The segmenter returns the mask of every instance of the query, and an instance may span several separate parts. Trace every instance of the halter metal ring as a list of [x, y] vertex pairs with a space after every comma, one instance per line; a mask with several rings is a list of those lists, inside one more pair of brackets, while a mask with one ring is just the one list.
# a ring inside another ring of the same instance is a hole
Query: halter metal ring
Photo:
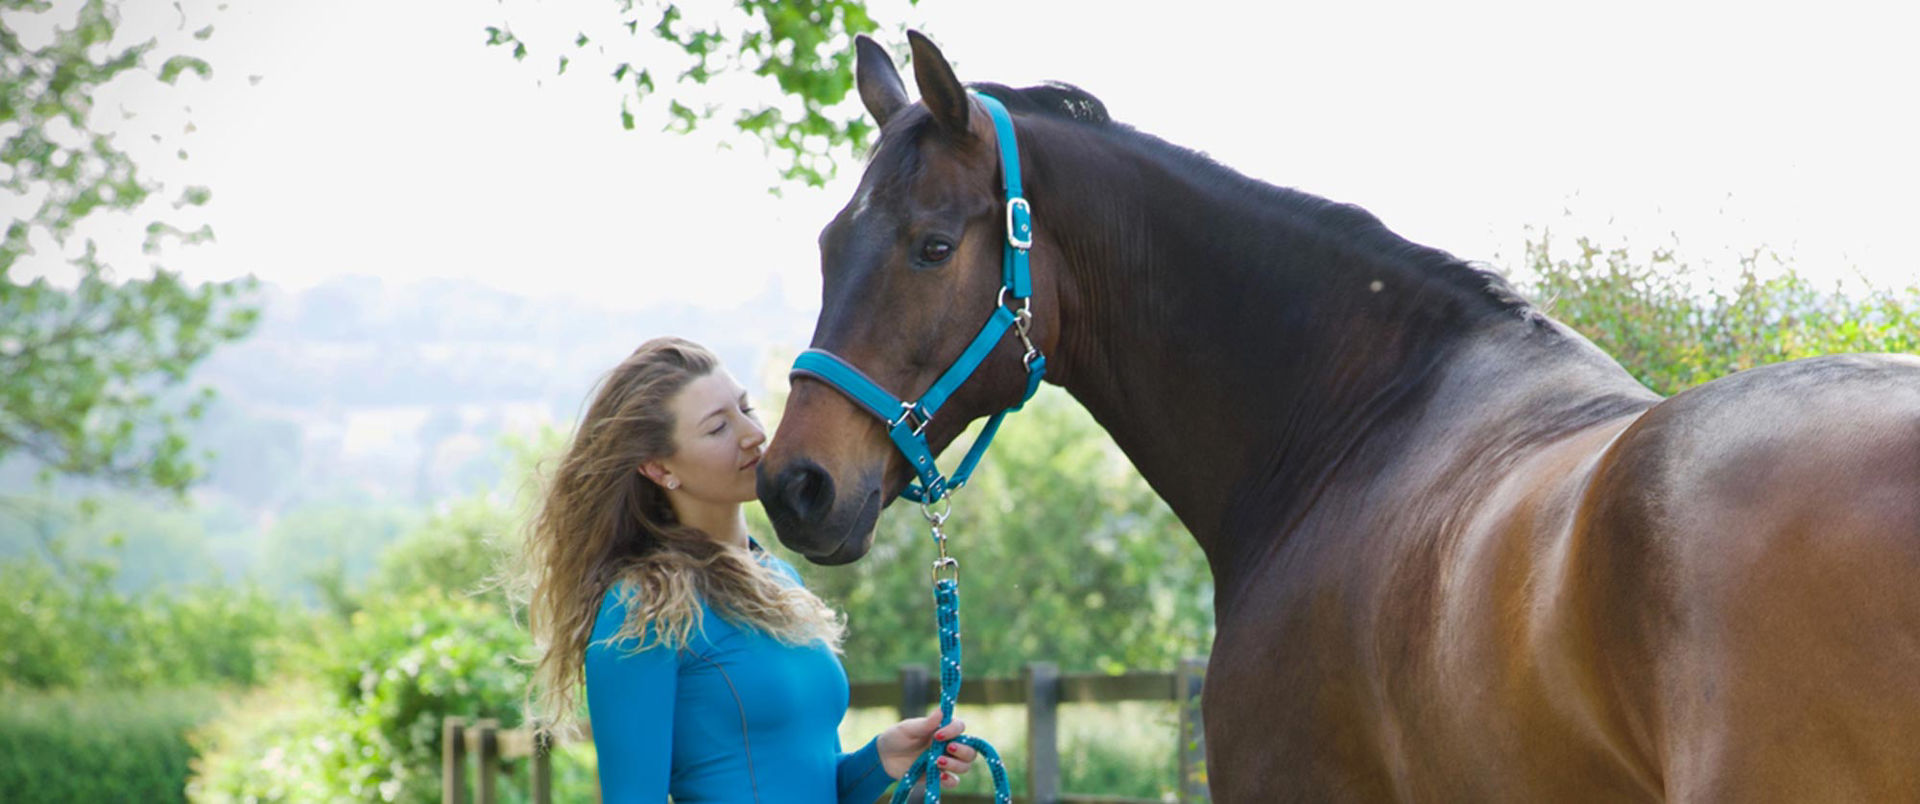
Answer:
[[943, 509], [936, 513], [930, 503], [922, 502], [921, 507], [923, 515], [928, 522], [932, 523], [936, 530], [946, 521], [952, 510], [952, 493], [941, 496], [941, 502], [945, 503]]

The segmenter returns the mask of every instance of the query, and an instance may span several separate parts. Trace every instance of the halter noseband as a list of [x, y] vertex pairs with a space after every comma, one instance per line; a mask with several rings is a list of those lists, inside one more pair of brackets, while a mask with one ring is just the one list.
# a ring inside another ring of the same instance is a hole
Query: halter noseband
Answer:
[[[1031, 208], [1022, 194], [1018, 149], [1011, 117], [999, 100], [977, 92], [973, 96], [987, 109], [996, 129], [1006, 202], [1006, 237], [1003, 249], [1003, 284], [991, 315], [967, 348], [917, 401], [908, 402], [894, 396], [847, 361], [823, 349], [809, 349], [798, 356], [789, 377], [811, 377], [834, 388], [885, 422], [889, 436], [914, 469], [918, 486], [910, 482], [901, 495], [924, 504], [933, 504], [966, 484], [1006, 414], [1020, 409], [1036, 391], [1045, 372], [1045, 359], [1031, 341], [1031, 282], [1027, 256], [1032, 244]], [[972, 375], [1009, 329], [1014, 329], [1026, 349], [1022, 359], [1028, 374], [1027, 388], [1020, 402], [993, 415], [950, 479], [940, 473], [923, 431], [950, 395]], [[1009, 296], [1019, 305], [1017, 311], [1006, 306]]]

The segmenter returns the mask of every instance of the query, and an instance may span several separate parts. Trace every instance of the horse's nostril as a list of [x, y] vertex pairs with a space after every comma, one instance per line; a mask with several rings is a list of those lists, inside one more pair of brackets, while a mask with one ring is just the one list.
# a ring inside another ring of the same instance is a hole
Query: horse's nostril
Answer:
[[833, 480], [825, 470], [810, 462], [804, 462], [787, 470], [783, 475], [780, 491], [780, 499], [799, 522], [808, 525], [817, 524], [826, 517], [832, 506], [833, 498]]

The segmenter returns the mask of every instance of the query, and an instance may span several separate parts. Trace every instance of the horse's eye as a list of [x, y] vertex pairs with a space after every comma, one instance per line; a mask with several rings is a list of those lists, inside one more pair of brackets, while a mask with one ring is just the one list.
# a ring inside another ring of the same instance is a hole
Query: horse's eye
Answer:
[[921, 245], [920, 260], [927, 264], [937, 264], [943, 262], [949, 258], [953, 251], [953, 244], [941, 238], [930, 238]]

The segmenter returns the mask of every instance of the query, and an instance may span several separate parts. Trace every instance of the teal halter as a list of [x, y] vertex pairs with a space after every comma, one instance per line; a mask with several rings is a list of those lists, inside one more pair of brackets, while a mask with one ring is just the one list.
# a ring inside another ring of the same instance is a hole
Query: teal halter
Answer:
[[[889, 436], [914, 469], [918, 485], [910, 483], [901, 496], [930, 505], [966, 484], [1006, 414], [1020, 409], [1036, 391], [1045, 372], [1045, 359], [1031, 341], [1031, 281], [1027, 256], [1032, 244], [1031, 208], [1022, 193], [1017, 142], [1009, 113], [998, 100], [983, 94], [973, 95], [990, 113], [996, 130], [1006, 201], [1006, 240], [1003, 250], [1003, 284], [991, 315], [967, 348], [917, 401], [909, 402], [894, 396], [847, 361], [823, 349], [810, 349], [797, 356], [790, 377], [811, 377], [831, 386], [885, 422]], [[924, 435], [925, 429], [951, 394], [971, 376], [1009, 329], [1014, 329], [1026, 348], [1022, 361], [1028, 373], [1027, 388], [1020, 402], [993, 415], [950, 479], [942, 475]], [[1009, 297], [1019, 305], [1016, 310], [1006, 306]]]

